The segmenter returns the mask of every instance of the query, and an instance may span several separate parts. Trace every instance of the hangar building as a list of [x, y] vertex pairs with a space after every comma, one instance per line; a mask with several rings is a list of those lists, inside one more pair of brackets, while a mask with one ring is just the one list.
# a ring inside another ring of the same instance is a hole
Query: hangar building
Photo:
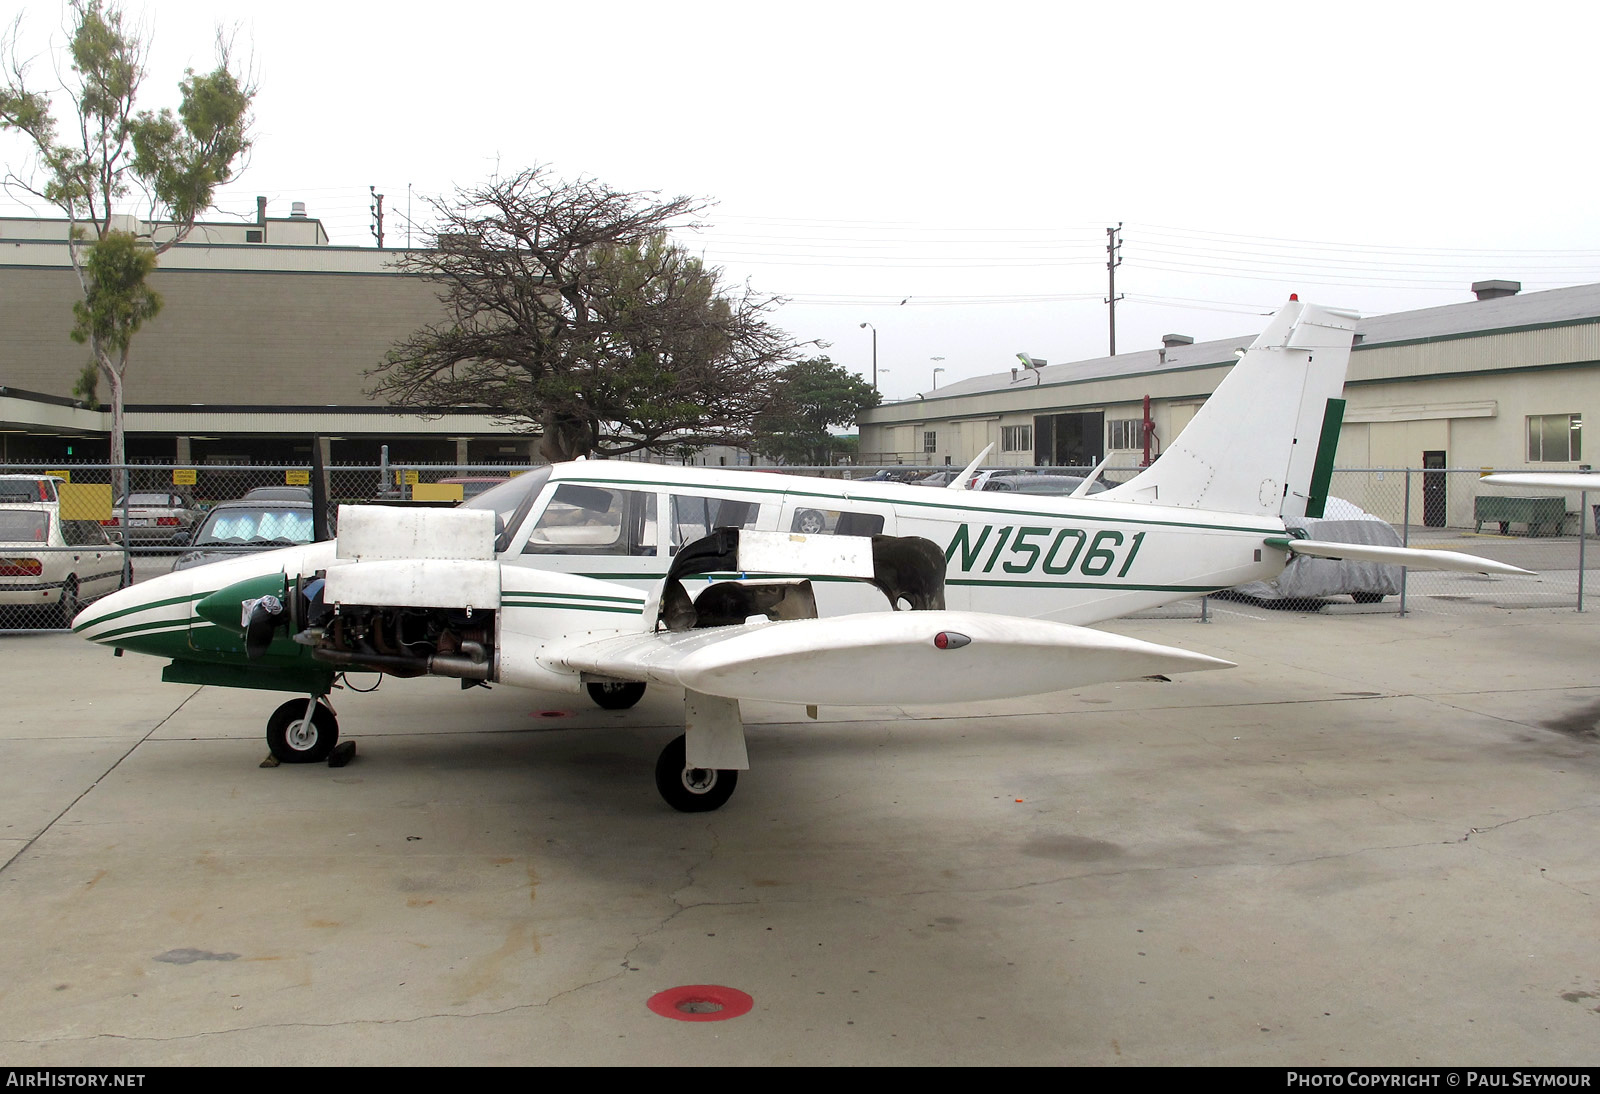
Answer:
[[[328, 438], [330, 462], [374, 465], [385, 443], [396, 461], [438, 463], [532, 463], [532, 440], [482, 414], [445, 410], [435, 417], [380, 404], [366, 396], [367, 376], [395, 342], [443, 314], [431, 283], [392, 268], [398, 251], [330, 245], [322, 225], [296, 202], [289, 217], [268, 217], [263, 198], [254, 221], [198, 224], [187, 240], [164, 253], [150, 283], [164, 297], [164, 309], [136, 336], [128, 376], [128, 456], [132, 462], [241, 463], [306, 462], [313, 433]], [[0, 462], [105, 461], [111, 415], [70, 397], [89, 352], [69, 338], [78, 286], [66, 249], [66, 221], [0, 217]]]
[[[1598, 453], [1583, 450], [1583, 421], [1600, 407], [1600, 284], [1523, 294], [1517, 282], [1489, 281], [1474, 284], [1474, 301], [1360, 319], [1345, 392], [1347, 407], [1337, 455], [1339, 468], [1523, 468], [1559, 471], [1585, 469]], [[965, 465], [992, 442], [994, 466], [1091, 466], [1109, 455], [1109, 468], [1136, 468], [1142, 464], [1146, 396], [1153, 428], [1152, 457], [1182, 429], [1257, 333], [1203, 343], [1169, 334], [1163, 347], [1074, 363], [1028, 367], [953, 383], [919, 397], [872, 408], [860, 420], [862, 463]], [[1472, 524], [1469, 496], [1435, 499], [1426, 523]], [[1417, 498], [1409, 518], [1422, 525], [1425, 499]]]

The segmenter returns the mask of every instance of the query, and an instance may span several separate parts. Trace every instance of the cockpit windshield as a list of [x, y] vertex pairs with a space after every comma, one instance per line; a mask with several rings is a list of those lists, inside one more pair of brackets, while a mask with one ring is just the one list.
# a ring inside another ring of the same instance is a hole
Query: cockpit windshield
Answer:
[[508, 481], [462, 503], [458, 508], [469, 509], [489, 509], [496, 513], [496, 553], [505, 553], [509, 539], [525, 518], [534, 500], [552, 475], [551, 466], [542, 466], [512, 478]]

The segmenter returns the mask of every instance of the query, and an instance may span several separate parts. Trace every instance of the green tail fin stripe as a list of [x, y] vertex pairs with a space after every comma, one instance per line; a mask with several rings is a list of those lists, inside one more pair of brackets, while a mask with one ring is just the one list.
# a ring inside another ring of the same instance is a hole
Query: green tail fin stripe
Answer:
[[1318, 449], [1308, 492], [1306, 517], [1319, 518], [1323, 516], [1333, 473], [1336, 450], [1346, 406], [1346, 400], [1331, 398], [1327, 400]]

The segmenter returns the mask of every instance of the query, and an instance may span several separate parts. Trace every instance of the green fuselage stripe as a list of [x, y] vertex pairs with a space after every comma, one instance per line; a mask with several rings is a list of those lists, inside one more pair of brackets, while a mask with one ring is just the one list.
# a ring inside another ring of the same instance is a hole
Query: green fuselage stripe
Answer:
[[952, 578], [946, 581], [947, 586], [1028, 588], [1037, 589], [1089, 589], [1109, 591], [1149, 591], [1191, 594], [1203, 594], [1226, 587], [1217, 585], [1171, 585], [1084, 581], [1027, 581], [992, 579], [962, 579]]
[[74, 632], [89, 626], [97, 626], [111, 620], [138, 613], [179, 604], [191, 603], [210, 595], [217, 590], [209, 590], [184, 596], [171, 598], [164, 600], [138, 604], [134, 606], [96, 618], [91, 622], [74, 627]]
[[636, 597], [614, 596], [587, 594], [573, 594], [538, 591], [519, 591], [515, 592], [504, 592], [501, 597], [506, 600], [516, 597], [538, 597], [546, 599], [577, 600], [618, 603], [642, 607], [645, 599]]
[[94, 636], [93, 641], [102, 642], [110, 639], [142, 634], [154, 634], [160, 632], [188, 631], [190, 623], [188, 619], [165, 619], [136, 624], [100, 633]]
[[504, 607], [529, 608], [537, 608], [629, 614], [641, 614], [643, 610], [642, 605], [632, 607], [578, 604], [559, 602], [545, 602], [536, 600], [524, 601], [512, 601], [508, 600], [504, 602]]

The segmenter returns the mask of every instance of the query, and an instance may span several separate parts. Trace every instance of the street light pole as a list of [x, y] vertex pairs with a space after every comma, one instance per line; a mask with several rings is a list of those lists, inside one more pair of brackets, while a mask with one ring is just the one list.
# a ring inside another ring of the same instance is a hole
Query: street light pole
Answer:
[[874, 391], [878, 390], [877, 369], [877, 332], [875, 326], [869, 322], [860, 322], [859, 327], [865, 329], [869, 327], [872, 331], [872, 386]]

